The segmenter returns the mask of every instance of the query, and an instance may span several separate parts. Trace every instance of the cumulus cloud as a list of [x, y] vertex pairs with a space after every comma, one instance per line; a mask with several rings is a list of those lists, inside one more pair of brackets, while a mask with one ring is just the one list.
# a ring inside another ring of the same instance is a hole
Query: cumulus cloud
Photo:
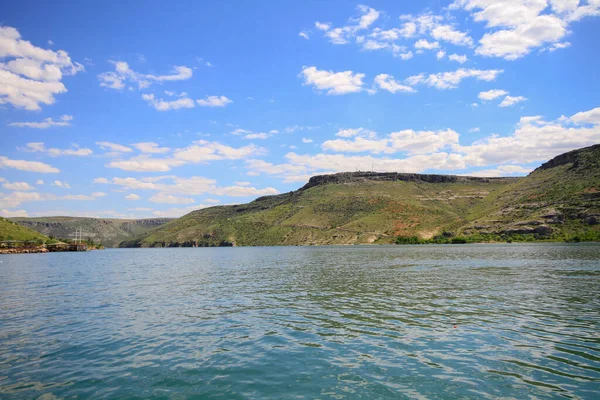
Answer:
[[523, 96], [506, 96], [503, 100], [499, 105], [499, 107], [506, 107], [513, 106], [513, 105], [527, 100], [527, 98]]
[[352, 38], [360, 31], [368, 29], [380, 16], [380, 12], [372, 8], [360, 4], [357, 8], [359, 13], [359, 17], [350, 19], [350, 24], [340, 27], [334, 28], [333, 29], [331, 23], [315, 22], [315, 28], [324, 32], [325, 37], [327, 37], [332, 44], [341, 45], [349, 43]]
[[375, 77], [374, 81], [374, 85], [379, 88], [388, 91], [392, 93], [401, 92], [417, 92], [412, 86], [404, 85], [395, 80], [391, 75], [384, 74], [380, 74]]
[[124, 190], [147, 190], [159, 192], [152, 196], [148, 201], [159, 203], [183, 204], [194, 202], [193, 198], [181, 196], [191, 196], [204, 195], [241, 197], [271, 195], [280, 193], [277, 190], [271, 187], [260, 189], [252, 187], [246, 184], [237, 184], [233, 186], [229, 186], [221, 187], [216, 184], [216, 180], [198, 176], [194, 176], [187, 178], [172, 176], [163, 178], [157, 182], [149, 182], [145, 180], [130, 177], [126, 178], [113, 178], [111, 183], [120, 187]]
[[406, 79], [405, 83], [412, 86], [418, 84], [424, 84], [441, 90], [457, 88], [459, 83], [464, 79], [469, 78], [473, 78], [484, 81], [494, 81], [499, 74], [503, 73], [503, 70], [498, 70], [494, 69], [490, 70], [466, 69], [462, 68], [454, 71], [427, 75], [423, 74], [412, 76]]
[[4, 182], [2, 186], [6, 189], [10, 190], [23, 191], [35, 190], [35, 188], [27, 183], [28, 182]]
[[67, 182], [58, 180], [55, 180], [52, 184], [52, 186], [55, 186], [61, 188], [70, 189], [71, 187]]
[[180, 197], [163, 193], [159, 193], [149, 198], [150, 202], [158, 203], [175, 204], [187, 204], [194, 203], [194, 199], [192, 198]]
[[414, 47], [418, 49], [422, 49], [431, 50], [436, 49], [440, 47], [439, 42], [435, 41], [436, 42], [429, 42], [428, 40], [424, 39], [419, 39], [416, 43], [415, 41]]
[[338, 139], [325, 141], [321, 146], [324, 150], [338, 152], [366, 152], [378, 154], [381, 153], [389, 154], [403, 152], [411, 154], [423, 154], [437, 152], [444, 148], [458, 143], [459, 139], [458, 133], [450, 129], [438, 131], [416, 131], [408, 129], [392, 133], [383, 138], [378, 139], [372, 138], [356, 137], [352, 140], [348, 140]]
[[88, 156], [93, 154], [92, 150], [88, 148], [82, 148], [76, 147], [69, 149], [47, 148], [43, 142], [31, 142], [27, 143], [25, 148], [21, 149], [28, 152], [36, 152], [45, 153], [52, 157], [65, 156]]
[[119, 90], [124, 89], [127, 83], [135, 85], [140, 89], [148, 88], [154, 82], [177, 81], [190, 79], [193, 73], [191, 68], [184, 66], [174, 66], [171, 74], [164, 75], [142, 74], [132, 70], [127, 62], [119, 61], [110, 61], [115, 67], [114, 71], [105, 72], [99, 75], [100, 86], [112, 89]]
[[134, 150], [129, 147], [122, 145], [110, 142], [109, 142], [103, 141], [105, 142], [97, 142], [95, 143], [99, 146], [104, 150], [108, 150], [107, 149], [113, 152], [120, 152], [122, 153], [131, 152]]
[[583, 112], [579, 112], [572, 116], [570, 120], [577, 124], [585, 124], [600, 125], [600, 106], [591, 110]]
[[508, 92], [504, 90], [498, 89], [494, 89], [490, 90], [481, 92], [478, 94], [478, 98], [484, 101], [489, 101], [494, 99], [508, 94]]
[[[234, 160], [243, 159], [251, 156], [261, 155], [266, 153], [266, 149], [252, 144], [245, 146], [237, 147], [233, 147], [217, 142], [212, 142], [204, 140], [199, 140], [193, 142], [190, 146], [174, 149], [170, 157], [162, 158], [153, 158], [147, 154], [140, 155], [126, 159], [119, 159], [111, 161], [105, 167], [120, 169], [126, 171], [149, 172], [163, 172], [170, 171], [172, 168], [191, 163], [196, 164], [219, 160]], [[152, 149], [157, 153], [157, 148], [153, 146], [148, 148], [148, 143], [144, 143], [145, 150]], [[111, 143], [114, 149], [121, 145]]]
[[163, 111], [174, 110], [184, 108], [194, 108], [194, 101], [188, 97], [184, 97], [173, 100], [165, 100], [158, 98], [156, 98], [154, 94], [142, 94], [142, 99], [148, 102], [154, 108], [159, 111]]
[[448, 58], [451, 61], [455, 61], [461, 64], [465, 63], [468, 60], [466, 55], [451, 54]]
[[9, 124], [9, 126], [14, 127], [23, 127], [41, 129], [46, 129], [52, 127], [69, 126], [71, 125], [70, 121], [74, 118], [69, 115], [63, 115], [57, 120], [53, 120], [53, 118], [47, 118], [40, 122], [14, 122]]
[[324, 70], [318, 70], [315, 66], [303, 67], [300, 75], [304, 78], [304, 85], [312, 85], [317, 91], [324, 91], [329, 95], [339, 95], [359, 92], [362, 90], [364, 74], [360, 73], [355, 73], [352, 71], [336, 72]]
[[470, 12], [475, 21], [485, 23], [487, 28], [494, 28], [483, 35], [475, 51], [479, 55], [494, 57], [501, 57], [507, 60], [514, 60], [529, 54], [532, 50], [549, 44], [547, 48], [551, 51], [568, 46], [560, 41], [569, 33], [569, 24], [584, 17], [600, 15], [600, 4], [596, 0], [581, 4], [576, 0], [553, 0], [549, 10], [547, 1], [543, 0], [456, 0], [449, 9], [462, 8]]
[[158, 143], [152, 142], [138, 142], [131, 145], [139, 151], [143, 153], [157, 154], [169, 152], [171, 148], [165, 147], [159, 147]]
[[58, 173], [61, 171], [59, 169], [45, 163], [35, 161], [31, 161], [10, 159], [6, 157], [0, 156], [0, 168], [10, 168], [19, 170], [23, 171], [45, 173]]
[[545, 161], [565, 152], [599, 143], [600, 139], [600, 121], [589, 121], [591, 126], [577, 127], [569, 126], [569, 121], [578, 114], [593, 113], [594, 109], [576, 114], [569, 119], [561, 119], [554, 121], [545, 121], [540, 116], [522, 117], [516, 129], [510, 136], [491, 136], [467, 146], [453, 145], [454, 151], [464, 155], [465, 162], [473, 166], [482, 166], [511, 163], [528, 163]]
[[449, 25], [439, 25], [431, 30], [431, 35], [434, 39], [451, 43], [455, 45], [466, 46], [473, 46], [473, 40], [466, 33], [456, 30], [453, 26]]
[[17, 29], [6, 26], [0, 26], [0, 59], [7, 60], [0, 63], [0, 104], [7, 103], [19, 108], [23, 108], [27, 110], [40, 110], [42, 104], [49, 105], [55, 102], [55, 95], [68, 92], [62, 81], [63, 75], [73, 75], [84, 70], [83, 66], [77, 62], [73, 62], [66, 51], [62, 50], [55, 51], [41, 48], [34, 45], [30, 42], [22, 39]]
[[233, 102], [233, 101], [228, 98], [225, 96], [208, 96], [204, 99], [201, 99], [197, 100], [198, 105], [202, 106], [203, 107], [223, 107]]

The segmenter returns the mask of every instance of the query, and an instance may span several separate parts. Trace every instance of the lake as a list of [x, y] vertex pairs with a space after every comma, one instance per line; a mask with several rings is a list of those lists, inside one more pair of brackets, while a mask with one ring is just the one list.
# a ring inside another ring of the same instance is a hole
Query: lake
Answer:
[[600, 398], [600, 245], [587, 244], [482, 245], [119, 249], [82, 253], [0, 255], [0, 399], [119, 398], [327, 399], [386, 398], [437, 399], [476, 398]]

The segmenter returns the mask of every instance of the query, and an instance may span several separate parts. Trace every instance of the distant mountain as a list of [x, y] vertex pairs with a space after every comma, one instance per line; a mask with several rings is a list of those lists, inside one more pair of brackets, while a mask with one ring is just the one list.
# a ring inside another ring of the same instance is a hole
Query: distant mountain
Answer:
[[460, 176], [362, 172], [315, 176], [302, 188], [294, 192], [260, 198], [248, 204], [228, 206], [218, 206], [195, 211], [122, 243], [123, 247], [213, 246], [246, 245], [310, 245], [376, 243], [394, 243], [398, 237], [417, 237], [421, 239], [463, 237], [473, 241], [502, 240], [564, 240], [574, 238], [600, 238], [600, 144], [561, 155], [545, 163], [525, 178], [480, 178]]
[[0, 218], [0, 242], [5, 241], [29, 241], [40, 240], [44, 242], [50, 239], [44, 235], [4, 218]]
[[150, 230], [173, 220], [169, 218], [143, 219], [110, 219], [94, 218], [72, 217], [59, 217], [19, 218], [13, 218], [10, 220], [20, 225], [54, 238], [63, 238], [67, 239], [72, 238], [76, 230], [82, 230], [84, 239], [93, 239], [95, 243], [100, 243], [107, 247], [116, 247], [123, 241], [145, 233]]

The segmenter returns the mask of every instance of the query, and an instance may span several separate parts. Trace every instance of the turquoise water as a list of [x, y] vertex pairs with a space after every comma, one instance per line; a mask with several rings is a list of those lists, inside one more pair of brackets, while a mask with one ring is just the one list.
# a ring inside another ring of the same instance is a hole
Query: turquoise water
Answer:
[[143, 398], [304, 399], [408, 398], [431, 399], [481, 398], [600, 398], [600, 245], [517, 245], [499, 245], [240, 248], [118, 249], [83, 253], [62, 253], [0, 256], [0, 398]]

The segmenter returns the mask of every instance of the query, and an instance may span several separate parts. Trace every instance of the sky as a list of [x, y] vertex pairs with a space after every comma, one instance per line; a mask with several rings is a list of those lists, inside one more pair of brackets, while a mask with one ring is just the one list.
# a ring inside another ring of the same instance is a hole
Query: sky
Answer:
[[5, 0], [0, 5], [0, 217], [62, 215], [119, 218], [179, 217], [193, 210], [218, 205], [244, 203], [259, 197], [298, 189], [313, 175], [349, 171], [366, 170], [486, 176], [524, 176], [548, 159], [565, 152], [600, 142], [600, 0], [466, 0], [444, 1], [260, 1], [56, 1]]

